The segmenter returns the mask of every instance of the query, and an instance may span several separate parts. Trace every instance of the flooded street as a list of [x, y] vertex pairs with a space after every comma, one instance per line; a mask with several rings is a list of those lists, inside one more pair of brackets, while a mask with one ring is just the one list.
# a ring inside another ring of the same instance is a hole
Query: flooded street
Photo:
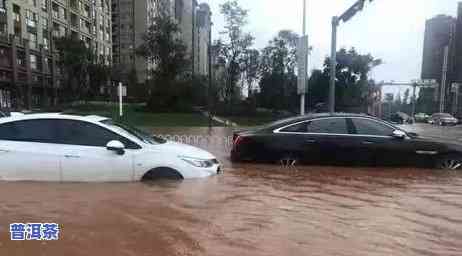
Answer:
[[[215, 142], [201, 145], [216, 154], [223, 163], [225, 172], [221, 175], [205, 179], [176, 182], [95, 184], [61, 183], [0, 183], [0, 255], [138, 255], [238, 255], [242, 256], [277, 255], [462, 255], [462, 173], [407, 168], [403, 169], [320, 167], [313, 166], [290, 168], [268, 165], [232, 164], [227, 160], [226, 143], [224, 139], [222, 144]], [[61, 226], [60, 240], [48, 242], [32, 241], [10, 242], [9, 224], [14, 222], [57, 222]], [[205, 134], [204, 130], [155, 130], [156, 134]], [[215, 129], [212, 135], [218, 138], [230, 135], [228, 130]]]

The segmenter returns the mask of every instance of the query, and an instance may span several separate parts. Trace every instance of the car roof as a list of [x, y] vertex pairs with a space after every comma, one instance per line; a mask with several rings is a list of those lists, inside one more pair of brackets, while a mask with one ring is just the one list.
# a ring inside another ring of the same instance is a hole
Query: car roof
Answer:
[[289, 124], [297, 122], [302, 121], [320, 118], [335, 117], [346, 117], [344, 118], [353, 117], [361, 117], [366, 118], [377, 119], [378, 118], [368, 115], [364, 114], [350, 113], [312, 113], [305, 115], [301, 116], [297, 116], [284, 119], [273, 122], [264, 126], [263, 129], [271, 129]]
[[40, 113], [38, 114], [30, 114], [7, 117], [5, 117], [0, 119], [0, 123], [5, 123], [9, 122], [25, 120], [46, 119], [56, 119], [73, 120], [77, 120], [90, 122], [95, 123], [110, 119], [110, 118], [94, 115], [84, 116], [72, 115], [57, 113]]

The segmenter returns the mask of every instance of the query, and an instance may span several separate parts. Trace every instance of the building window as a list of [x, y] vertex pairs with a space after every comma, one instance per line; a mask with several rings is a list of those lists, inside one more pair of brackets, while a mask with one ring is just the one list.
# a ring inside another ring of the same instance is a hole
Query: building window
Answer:
[[32, 4], [35, 8], [37, 5], [37, 0], [29, 0], [30, 4]]
[[31, 11], [32, 10], [27, 10], [26, 15], [26, 22], [27, 26], [32, 28], [36, 28], [37, 24], [37, 14]]
[[43, 39], [43, 48], [46, 50], [50, 49], [49, 48], [49, 39], [45, 37]]
[[17, 5], [13, 4], [13, 21], [20, 23], [21, 22], [20, 7]]
[[7, 33], [7, 24], [5, 23], [0, 23], [0, 35], [6, 35]]
[[30, 65], [32, 70], [37, 70], [37, 56], [33, 54], [30, 54]]
[[48, 8], [48, 0], [40, 0], [41, 2], [41, 9], [45, 12], [47, 12]]
[[175, 17], [180, 23], [182, 20], [182, 15], [184, 7], [184, 5], [183, 0], [175, 0]]
[[7, 0], [0, 0], [0, 12], [4, 12], [2, 13], [6, 12], [6, 8], [5, 1]]
[[29, 47], [35, 49], [37, 48], [37, 35], [33, 33], [29, 33], [31, 32], [27, 33], [29, 34]]
[[42, 17], [42, 29], [45, 30], [43, 31], [48, 30], [48, 25], [49, 27], [48, 23], [48, 19], [46, 17]]
[[48, 73], [49, 71], [49, 59], [46, 57], [45, 56], [43, 60], [44, 64], [43, 70]]

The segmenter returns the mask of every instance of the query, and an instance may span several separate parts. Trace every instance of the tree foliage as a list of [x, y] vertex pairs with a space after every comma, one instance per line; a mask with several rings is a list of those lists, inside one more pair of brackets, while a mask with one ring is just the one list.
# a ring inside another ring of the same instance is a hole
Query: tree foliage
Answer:
[[279, 110], [295, 110], [297, 101], [297, 77], [295, 73], [297, 62], [296, 47], [299, 36], [294, 32], [287, 30], [282, 30], [274, 37], [262, 51], [261, 55], [260, 74], [261, 78], [260, 83], [261, 92], [259, 101], [263, 107], [276, 109]]
[[[335, 85], [336, 111], [364, 111], [367, 104], [367, 97], [371, 86], [375, 86], [369, 78], [369, 74], [372, 69], [383, 63], [382, 60], [374, 58], [371, 54], [359, 54], [353, 47], [349, 50], [342, 48], [337, 53], [337, 58], [336, 81]], [[329, 89], [330, 65], [330, 58], [326, 58], [322, 75], [318, 72], [314, 73], [315, 77], [310, 78], [310, 89], [315, 95], [319, 95], [319, 99], [313, 96], [312, 100], [312, 104], [326, 103]]]
[[95, 60], [93, 52], [87, 47], [83, 41], [70, 36], [68, 37], [63, 37], [56, 40], [56, 47], [59, 53], [58, 64], [61, 70], [64, 82], [62, 86], [63, 99], [67, 102], [74, 100], [81, 99], [85, 93], [89, 92], [89, 81], [88, 70]]
[[87, 46], [82, 40], [70, 36], [68, 37], [63, 37], [56, 40], [56, 46], [59, 56], [57, 64], [60, 68], [63, 81], [61, 93], [65, 102], [69, 103], [76, 100], [82, 100], [93, 99], [99, 95], [101, 87], [107, 85], [111, 78], [111, 67], [103, 63], [99, 63], [93, 50]]
[[216, 49], [218, 49], [218, 57], [225, 67], [225, 82], [222, 94], [228, 106], [231, 106], [234, 98], [240, 94], [236, 89], [237, 89], [239, 85], [238, 82], [245, 66], [248, 49], [253, 43], [254, 39], [251, 34], [244, 32], [244, 27], [247, 23], [248, 11], [242, 8], [236, 0], [230, 0], [221, 5], [220, 6], [220, 12], [225, 18], [225, 23], [224, 30], [219, 33], [223, 36], [223, 39], [218, 41], [215, 45]]
[[178, 89], [186, 84], [187, 75], [186, 68], [189, 62], [186, 56], [187, 49], [181, 38], [180, 29], [170, 12], [170, 4], [168, 0], [156, 0], [157, 7], [156, 12], [151, 25], [142, 37], [143, 42], [137, 50], [137, 54], [146, 58], [148, 65], [152, 65], [152, 69], [149, 71], [151, 79], [147, 82], [150, 88], [151, 94], [148, 105], [151, 110], [161, 111], [174, 109], [175, 105], [179, 104], [180, 92], [179, 94]]

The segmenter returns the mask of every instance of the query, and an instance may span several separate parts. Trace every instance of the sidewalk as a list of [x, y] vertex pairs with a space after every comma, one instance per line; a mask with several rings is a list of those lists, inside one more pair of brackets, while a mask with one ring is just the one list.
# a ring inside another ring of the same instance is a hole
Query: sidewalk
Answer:
[[[212, 120], [216, 122], [220, 123], [227, 127], [237, 127], [238, 125], [238, 124], [224, 118], [223, 118], [216, 116], [212, 116]], [[210, 114], [209, 113], [208, 111], [201, 111], [202, 115], [203, 115], [208, 118]]]

